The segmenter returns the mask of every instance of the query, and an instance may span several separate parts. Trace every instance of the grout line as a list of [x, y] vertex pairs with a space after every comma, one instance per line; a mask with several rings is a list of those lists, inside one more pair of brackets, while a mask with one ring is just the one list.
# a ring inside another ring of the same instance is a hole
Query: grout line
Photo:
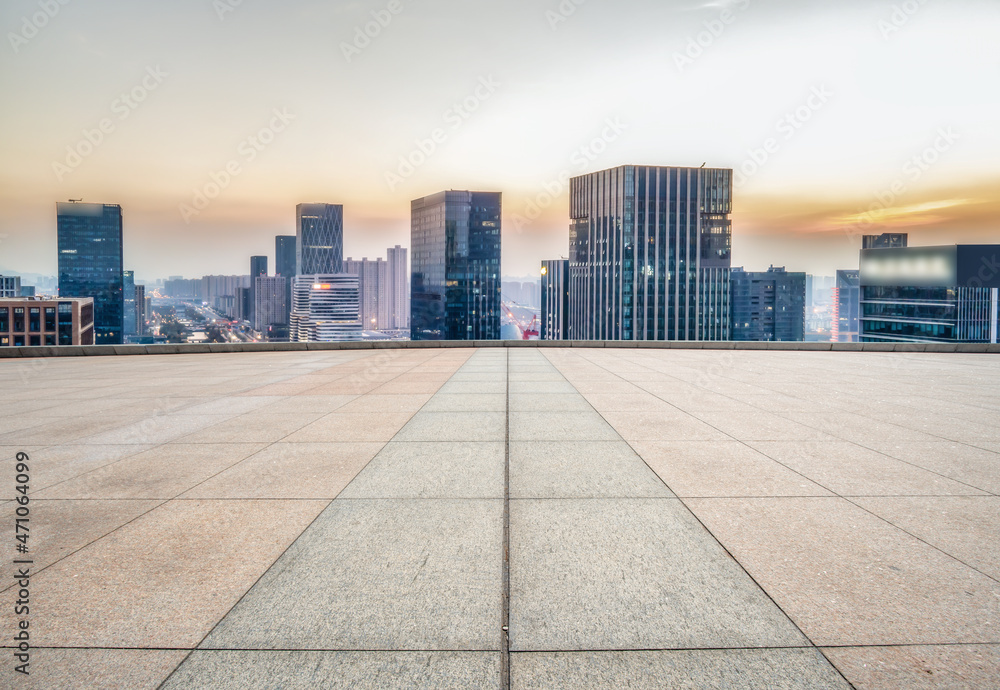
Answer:
[[502, 690], [510, 690], [511, 685], [510, 662], [510, 637], [509, 633], [510, 617], [510, 458], [510, 351], [506, 350], [506, 394], [504, 482], [502, 558], [502, 576], [501, 641], [501, 674], [500, 685]]

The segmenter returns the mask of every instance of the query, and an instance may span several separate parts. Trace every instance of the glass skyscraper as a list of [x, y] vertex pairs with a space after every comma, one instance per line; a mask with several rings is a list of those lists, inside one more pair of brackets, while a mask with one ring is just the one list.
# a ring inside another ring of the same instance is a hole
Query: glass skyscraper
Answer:
[[411, 205], [411, 241], [412, 263], [411, 304], [411, 336], [413, 340], [500, 340], [501, 303], [501, 224], [502, 194], [490, 192], [448, 191], [413, 201]]
[[766, 272], [747, 272], [740, 268], [733, 269], [731, 273], [731, 286], [732, 340], [760, 342], [768, 341], [787, 342], [804, 342], [805, 326], [806, 273], [788, 272], [783, 268], [772, 267]]
[[343, 205], [317, 204], [301, 204], [297, 206], [297, 260], [296, 275], [341, 274], [343, 269]]
[[120, 205], [72, 203], [58, 203], [57, 207], [59, 295], [66, 298], [89, 297], [94, 298], [94, 344], [122, 344], [124, 327], [123, 218]]
[[568, 327], [574, 339], [590, 340], [723, 341], [730, 339], [730, 299], [732, 171], [727, 169], [623, 166], [571, 179], [570, 278]]

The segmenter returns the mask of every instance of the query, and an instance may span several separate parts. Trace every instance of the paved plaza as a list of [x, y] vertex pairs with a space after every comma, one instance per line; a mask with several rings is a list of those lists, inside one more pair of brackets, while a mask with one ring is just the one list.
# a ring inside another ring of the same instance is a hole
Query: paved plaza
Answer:
[[[1000, 359], [997, 355], [548, 348], [517, 347], [256, 353], [0, 360], [3, 525], [0, 687], [69, 688], [997, 688], [1000, 677]], [[30, 456], [30, 680], [14, 673], [15, 583], [15, 455]]]

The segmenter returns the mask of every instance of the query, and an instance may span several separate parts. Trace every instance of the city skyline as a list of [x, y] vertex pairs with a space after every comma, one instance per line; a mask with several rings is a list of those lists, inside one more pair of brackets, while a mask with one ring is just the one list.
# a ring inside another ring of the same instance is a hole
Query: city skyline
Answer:
[[[541, 261], [567, 255], [568, 178], [626, 164], [732, 168], [734, 172], [733, 261], [755, 271], [773, 264], [824, 276], [856, 265], [861, 233], [908, 232], [916, 245], [986, 242], [996, 238], [1000, 100], [982, 85], [1000, 62], [994, 37], [1000, 25], [1000, 7], [980, 0], [945, 3], [888, 3], [748, 2], [505, 3], [503, 11], [447, 1], [419, 7], [399, 2], [318, 3], [299, 0], [275, 8], [233, 3], [175, 2], [150, 22], [145, 9], [107, 2], [61, 5], [43, 26], [34, 26], [35, 4], [4, 5], [0, 15], [6, 37], [0, 85], [18, 96], [0, 116], [6, 135], [0, 146], [0, 272], [55, 274], [55, 203], [72, 198], [124, 206], [127, 263], [141, 277], [235, 273], [249, 254], [270, 254], [274, 236], [294, 232], [294, 205], [318, 198], [344, 203], [345, 253], [362, 257], [408, 241], [409, 201], [442, 189], [495, 189], [505, 194], [504, 275], [536, 275]], [[445, 78], [421, 79], [431, 69]]]

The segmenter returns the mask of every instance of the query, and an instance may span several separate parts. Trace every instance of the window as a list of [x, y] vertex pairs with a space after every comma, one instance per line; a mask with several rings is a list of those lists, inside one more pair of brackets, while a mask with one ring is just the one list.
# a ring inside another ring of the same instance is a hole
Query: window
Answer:
[[45, 346], [52, 346], [56, 345], [56, 336], [53, 334], [47, 334], [43, 337], [45, 337]]
[[41, 331], [41, 313], [40, 308], [36, 307], [29, 308], [29, 328], [30, 332], [36, 333]]
[[9, 308], [5, 307], [0, 307], [0, 333], [6, 332], [10, 330]]
[[23, 307], [14, 307], [14, 326], [12, 330], [21, 332], [25, 331], [24, 308]]
[[48, 332], [54, 332], [56, 329], [56, 311], [54, 307], [45, 307], [45, 326], [44, 330]]
[[37, 335], [31, 335], [29, 341], [29, 346], [36, 347], [41, 345], [41, 336]]

